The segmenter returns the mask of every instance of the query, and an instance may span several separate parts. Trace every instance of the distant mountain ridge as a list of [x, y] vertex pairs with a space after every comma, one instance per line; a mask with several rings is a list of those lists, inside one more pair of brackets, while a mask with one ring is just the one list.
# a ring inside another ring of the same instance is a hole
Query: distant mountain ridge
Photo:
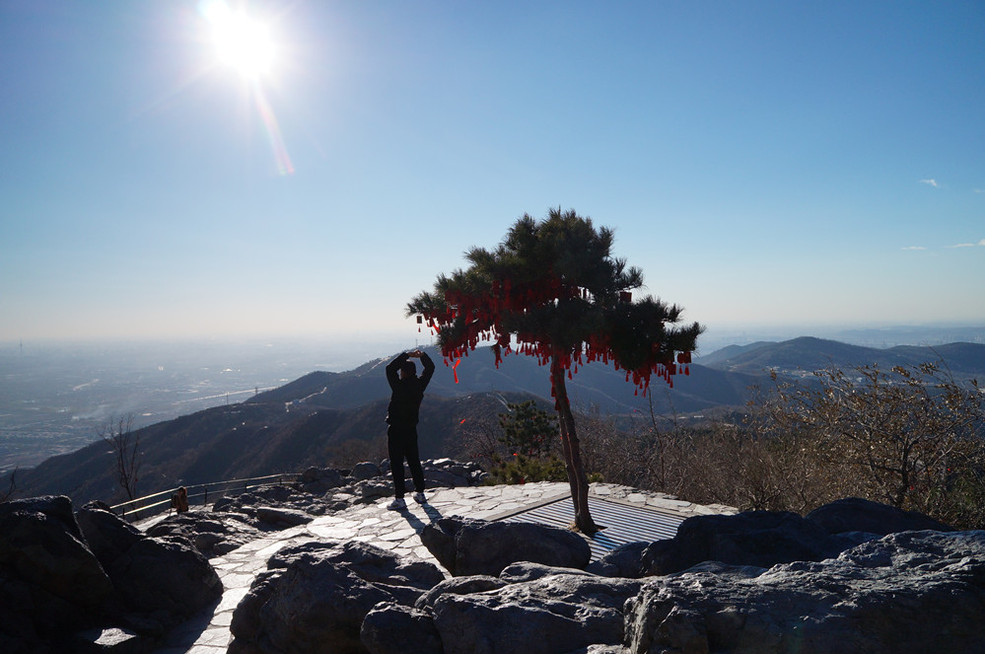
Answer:
[[[385, 414], [389, 391], [383, 370], [389, 358], [380, 358], [343, 373], [316, 371], [241, 403], [208, 409], [138, 430], [144, 459], [138, 491], [145, 494], [174, 486], [300, 470], [309, 466], [329, 466], [331, 457], [352, 441], [376, 443], [380, 458], [384, 457]], [[814, 369], [875, 364], [883, 368], [939, 360], [959, 378], [985, 378], [985, 344], [954, 343], [933, 347], [900, 346], [882, 350], [804, 336], [786, 341], [727, 347], [691, 363], [689, 375], [677, 374], [673, 390], [654, 378], [648, 397], [637, 395], [622, 371], [596, 364], [582, 367], [568, 383], [574, 406], [584, 412], [596, 407], [603, 413], [649, 415], [651, 401], [657, 415], [693, 415], [714, 409], [743, 407], [753, 385], [765, 385], [769, 369], [792, 379]], [[547, 369], [528, 356], [508, 355], [497, 369], [492, 353], [484, 347], [463, 358], [457, 369], [459, 384], [434, 348], [429, 350], [438, 367], [421, 412], [421, 452], [424, 457], [444, 457], [453, 449], [464, 422], [502, 413], [504, 402], [536, 397], [550, 407], [550, 383]], [[66, 494], [81, 503], [95, 498], [113, 502], [121, 499], [113, 475], [113, 458], [108, 445], [100, 441], [72, 453], [50, 458], [34, 469], [20, 471], [17, 480], [21, 495]]]
[[747, 346], [731, 346], [697, 359], [699, 363], [718, 370], [756, 375], [773, 368], [779, 372], [810, 371], [833, 367], [850, 368], [865, 365], [876, 365], [885, 370], [898, 365], [913, 366], [928, 362], [940, 362], [958, 378], [979, 377], [985, 379], [985, 345], [972, 343], [952, 343], [936, 346], [899, 346], [883, 349], [859, 346], [812, 337], [799, 337], [788, 341], [755, 343]]

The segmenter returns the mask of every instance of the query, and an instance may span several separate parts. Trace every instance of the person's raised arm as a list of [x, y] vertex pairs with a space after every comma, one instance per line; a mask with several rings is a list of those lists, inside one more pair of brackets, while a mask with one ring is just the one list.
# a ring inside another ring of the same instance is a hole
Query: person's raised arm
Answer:
[[421, 378], [422, 382], [422, 389], [426, 387], [430, 381], [435, 371], [435, 364], [426, 352], [420, 351], [420, 358], [423, 366], [423, 370]]
[[409, 352], [403, 352], [397, 356], [385, 367], [386, 377], [391, 388], [395, 386], [399, 380], [398, 371], [404, 362], [408, 360], [409, 356]]

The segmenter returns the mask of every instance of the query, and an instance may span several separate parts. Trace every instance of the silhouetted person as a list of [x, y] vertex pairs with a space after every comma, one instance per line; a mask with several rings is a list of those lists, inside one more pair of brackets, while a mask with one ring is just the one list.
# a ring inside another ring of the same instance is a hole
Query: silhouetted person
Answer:
[[[404, 460], [406, 459], [415, 487], [414, 500], [420, 503], [425, 502], [424, 489], [424, 478], [419, 456], [417, 427], [420, 405], [426, 388], [434, 372], [435, 366], [429, 356], [420, 350], [401, 353], [386, 366], [386, 376], [392, 391], [386, 419], [389, 426], [387, 431], [390, 466], [395, 488], [395, 499], [387, 508], [397, 510], [405, 508], [404, 494], [405, 490]], [[424, 368], [421, 377], [417, 377], [415, 364], [410, 358], [419, 358]]]
[[189, 506], [187, 494], [187, 490], [183, 485], [177, 489], [177, 492], [172, 495], [171, 501], [171, 505], [177, 513], [187, 512], [189, 510]]

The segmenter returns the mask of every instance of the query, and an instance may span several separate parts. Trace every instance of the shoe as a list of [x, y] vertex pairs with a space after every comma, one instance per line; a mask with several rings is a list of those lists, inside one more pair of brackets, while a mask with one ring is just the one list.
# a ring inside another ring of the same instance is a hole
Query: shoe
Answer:
[[413, 500], [419, 504], [423, 504], [426, 503], [426, 498], [424, 492], [417, 492], [413, 494]]
[[402, 497], [398, 497], [393, 500], [387, 507], [388, 510], [402, 510], [406, 509], [406, 502]]

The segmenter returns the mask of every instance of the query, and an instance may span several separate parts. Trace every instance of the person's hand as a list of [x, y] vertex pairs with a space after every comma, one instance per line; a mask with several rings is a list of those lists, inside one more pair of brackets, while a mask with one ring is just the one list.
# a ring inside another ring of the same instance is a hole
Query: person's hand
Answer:
[[411, 358], [419, 358], [422, 356], [422, 352], [419, 348], [415, 350], [410, 352], [408, 352], [408, 357]]

